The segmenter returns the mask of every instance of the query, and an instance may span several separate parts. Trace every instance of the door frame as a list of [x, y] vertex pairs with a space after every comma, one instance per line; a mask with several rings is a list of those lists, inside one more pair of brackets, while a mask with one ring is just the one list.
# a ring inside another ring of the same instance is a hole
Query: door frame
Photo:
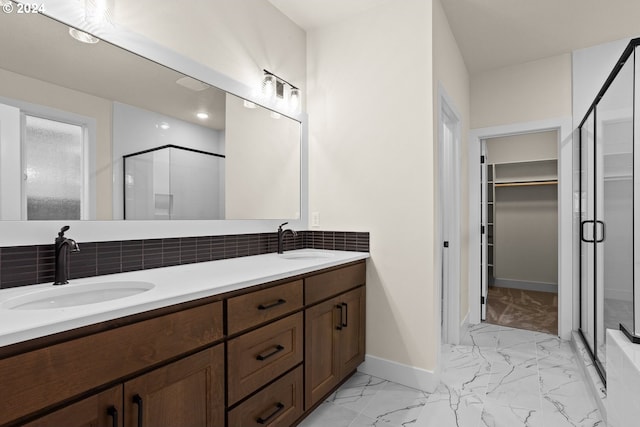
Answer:
[[485, 139], [528, 133], [554, 130], [558, 131], [558, 305], [558, 334], [562, 339], [569, 340], [575, 323], [574, 300], [577, 293], [577, 284], [573, 276], [575, 231], [573, 224], [573, 137], [571, 116], [566, 118], [552, 119], [473, 129], [469, 133], [468, 153], [469, 157], [469, 173], [468, 177], [469, 193], [469, 296], [470, 305], [469, 324], [480, 324], [481, 267], [480, 238], [481, 213], [480, 208], [480, 157], [481, 141]]
[[[448, 239], [449, 244], [446, 255], [448, 266], [447, 274], [449, 287], [443, 289], [443, 278], [445, 271], [441, 270], [443, 274], [436, 274], [437, 325], [440, 332], [440, 343], [458, 344], [460, 340], [460, 311], [461, 223], [460, 217], [461, 197], [461, 182], [460, 178], [461, 164], [462, 137], [461, 116], [452, 100], [447, 94], [444, 88], [439, 83], [438, 88], [438, 105], [437, 182], [438, 200], [436, 212], [437, 221], [436, 230], [436, 238], [435, 265], [443, 270], [445, 257], [443, 244], [444, 240], [444, 225], [443, 216], [444, 202], [453, 209], [449, 216], [450, 222], [450, 235]], [[451, 123], [453, 128], [453, 142], [450, 153], [450, 163], [445, 165], [444, 148], [445, 142], [443, 128], [445, 123]], [[443, 177], [448, 175], [454, 178], [446, 189]]]

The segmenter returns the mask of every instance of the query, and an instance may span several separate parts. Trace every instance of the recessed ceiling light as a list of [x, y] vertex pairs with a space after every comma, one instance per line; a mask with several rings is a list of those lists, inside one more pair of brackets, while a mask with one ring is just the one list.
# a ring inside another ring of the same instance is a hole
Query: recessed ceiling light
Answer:
[[198, 112], [196, 115], [199, 119], [204, 120], [208, 118], [209, 118], [209, 114], [205, 112]]
[[84, 32], [72, 27], [69, 27], [69, 35], [75, 39], [81, 42], [89, 44], [94, 44], [99, 42], [99, 39], [85, 32]]
[[244, 100], [243, 104], [245, 108], [254, 109], [256, 108], [256, 104], [250, 101], [246, 100]]
[[208, 89], [210, 85], [200, 81], [187, 76], [177, 79], [176, 83], [184, 87], [197, 92], [202, 91]]

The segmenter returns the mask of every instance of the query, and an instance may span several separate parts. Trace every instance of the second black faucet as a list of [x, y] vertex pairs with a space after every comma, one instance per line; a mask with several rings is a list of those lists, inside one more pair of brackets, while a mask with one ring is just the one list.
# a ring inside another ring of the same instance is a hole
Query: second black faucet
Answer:
[[278, 254], [282, 254], [284, 250], [283, 248], [284, 246], [283, 242], [285, 234], [290, 233], [295, 237], [297, 234], [297, 232], [291, 229], [284, 229], [283, 231], [283, 226], [288, 224], [288, 222], [286, 222], [281, 224], [278, 228], [278, 241], [277, 252]]

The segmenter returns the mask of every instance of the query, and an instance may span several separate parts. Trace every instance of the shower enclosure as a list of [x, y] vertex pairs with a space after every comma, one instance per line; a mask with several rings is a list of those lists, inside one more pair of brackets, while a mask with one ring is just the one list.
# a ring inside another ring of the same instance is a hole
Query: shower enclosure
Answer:
[[640, 119], [636, 112], [640, 96], [635, 95], [640, 89], [639, 39], [634, 39], [628, 45], [579, 126], [579, 144], [580, 284], [580, 332], [592, 355], [601, 377], [606, 381], [606, 329], [622, 329], [631, 340], [636, 340], [636, 334], [640, 334], [639, 292], [636, 292], [634, 268], [640, 258], [636, 249], [640, 231], [634, 228], [635, 217], [639, 215], [640, 185], [635, 185], [640, 173], [635, 175], [635, 168], [640, 166], [640, 150], [634, 150], [634, 135], [640, 135]]
[[146, 220], [177, 219], [185, 220], [211, 219], [224, 219], [224, 200], [225, 196], [224, 187], [224, 155], [172, 145], [166, 145], [123, 156], [124, 172], [124, 217], [127, 221], [131, 219]]

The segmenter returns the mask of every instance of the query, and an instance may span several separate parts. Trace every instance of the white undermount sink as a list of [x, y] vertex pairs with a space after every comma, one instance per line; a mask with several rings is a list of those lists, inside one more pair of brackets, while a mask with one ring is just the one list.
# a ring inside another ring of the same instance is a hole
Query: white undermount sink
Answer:
[[124, 298], [148, 291], [155, 287], [154, 283], [139, 281], [111, 281], [86, 284], [73, 284], [54, 286], [8, 299], [0, 304], [1, 309], [16, 310], [36, 310], [61, 308], [78, 306], [97, 303]]
[[286, 252], [282, 254], [279, 254], [280, 257], [285, 259], [300, 260], [304, 260], [323, 259], [332, 258], [335, 256], [333, 253], [320, 251], [293, 251], [291, 252]]

